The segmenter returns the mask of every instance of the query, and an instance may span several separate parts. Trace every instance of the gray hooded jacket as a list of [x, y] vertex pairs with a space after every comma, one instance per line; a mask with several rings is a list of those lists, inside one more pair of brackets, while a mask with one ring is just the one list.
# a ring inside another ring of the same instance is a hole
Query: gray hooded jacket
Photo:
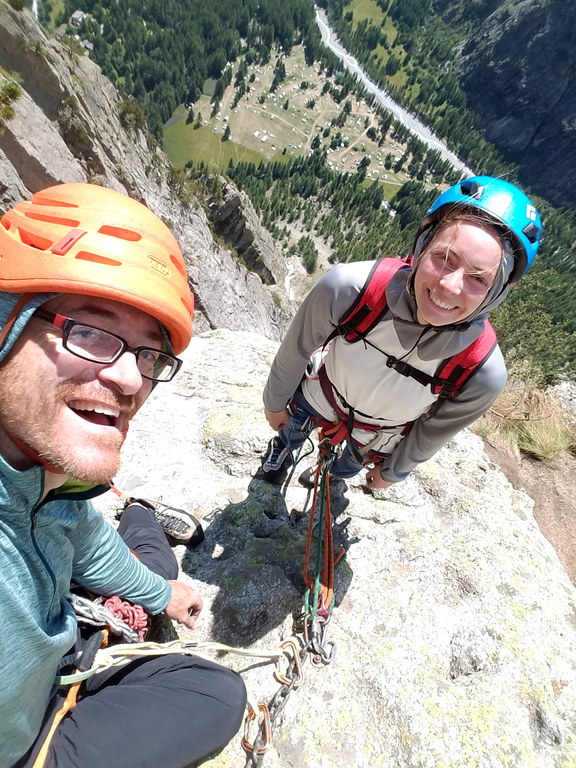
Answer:
[[[382, 426], [377, 438], [371, 433], [355, 430], [352, 436], [364, 445], [371, 440], [371, 448], [386, 455], [380, 472], [386, 482], [397, 482], [405, 478], [414, 467], [430, 458], [458, 432], [473, 422], [489, 409], [505, 385], [507, 375], [500, 348], [496, 347], [489, 357], [455, 396], [442, 404], [434, 415], [427, 417], [428, 411], [437, 398], [430, 389], [386, 366], [386, 356], [361, 342], [351, 344], [338, 336], [322, 356], [328, 377], [335, 388], [365, 421]], [[358, 296], [375, 262], [371, 261], [338, 265], [323, 276], [305, 298], [275, 357], [264, 392], [264, 404], [270, 411], [278, 412], [286, 407], [303, 378], [310, 358], [323, 344]], [[507, 270], [496, 280], [485, 301], [469, 321], [452, 326], [433, 327], [420, 325], [416, 318], [416, 306], [408, 286], [412, 267], [399, 269], [386, 289], [388, 312], [366, 339], [382, 350], [429, 374], [434, 374], [441, 362], [469, 346], [482, 332], [488, 311], [501, 302], [508, 291], [502, 288]], [[302, 384], [303, 393], [312, 406], [328, 419], [334, 420], [335, 413], [323, 394], [316, 378], [306, 378]], [[413, 422], [410, 432], [402, 436], [403, 424]]]

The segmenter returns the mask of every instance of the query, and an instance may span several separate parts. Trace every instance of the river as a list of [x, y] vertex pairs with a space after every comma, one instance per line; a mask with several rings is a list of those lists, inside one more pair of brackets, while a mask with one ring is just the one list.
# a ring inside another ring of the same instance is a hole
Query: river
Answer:
[[432, 133], [428, 127], [394, 101], [386, 91], [380, 88], [372, 81], [368, 77], [356, 59], [343, 47], [330, 26], [325, 12], [316, 6], [316, 18], [320, 31], [323, 43], [338, 57], [347, 70], [356, 75], [367, 91], [374, 95], [376, 102], [392, 113], [396, 119], [408, 127], [410, 131], [430, 147], [439, 151], [442, 157], [452, 163], [454, 167], [462, 171], [470, 177], [475, 173], [469, 168], [437, 137]]

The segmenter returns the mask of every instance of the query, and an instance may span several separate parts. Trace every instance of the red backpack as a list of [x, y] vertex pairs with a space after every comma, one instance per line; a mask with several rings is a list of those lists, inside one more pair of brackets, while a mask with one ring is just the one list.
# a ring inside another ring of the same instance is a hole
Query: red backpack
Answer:
[[[497, 344], [496, 334], [490, 322], [486, 319], [484, 329], [480, 336], [465, 349], [451, 357], [444, 360], [440, 365], [435, 376], [431, 376], [396, 358], [383, 352], [387, 359], [386, 364], [402, 375], [413, 378], [425, 386], [430, 386], [433, 393], [438, 394], [440, 400], [453, 397], [488, 358]], [[399, 268], [409, 265], [407, 261], [393, 258], [381, 258], [374, 266], [354, 304], [340, 320], [337, 326], [327, 341], [337, 335], [341, 335], [349, 342], [353, 343], [364, 339], [382, 318], [387, 309], [386, 288], [390, 280]]]

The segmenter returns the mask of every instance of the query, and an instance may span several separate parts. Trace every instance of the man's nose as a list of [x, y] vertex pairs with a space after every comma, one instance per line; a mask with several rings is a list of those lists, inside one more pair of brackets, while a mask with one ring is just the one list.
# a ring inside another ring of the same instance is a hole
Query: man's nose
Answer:
[[136, 355], [132, 352], [126, 351], [114, 362], [103, 366], [100, 370], [99, 376], [102, 380], [116, 385], [119, 391], [126, 395], [134, 395], [138, 393], [146, 381], [142, 376], [139, 370]]

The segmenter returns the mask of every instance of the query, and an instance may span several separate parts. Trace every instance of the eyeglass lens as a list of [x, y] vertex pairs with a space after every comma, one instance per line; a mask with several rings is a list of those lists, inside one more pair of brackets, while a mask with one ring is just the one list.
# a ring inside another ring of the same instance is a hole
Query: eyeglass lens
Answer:
[[[97, 362], [103, 363], [112, 362], [120, 355], [124, 348], [124, 344], [122, 340], [114, 335], [102, 330], [88, 326], [76, 324], [70, 330], [67, 337], [67, 345], [70, 351]], [[142, 348], [137, 351], [137, 363], [140, 373], [149, 378], [157, 380], [169, 379], [175, 366], [175, 359], [158, 350], [147, 348]]]

